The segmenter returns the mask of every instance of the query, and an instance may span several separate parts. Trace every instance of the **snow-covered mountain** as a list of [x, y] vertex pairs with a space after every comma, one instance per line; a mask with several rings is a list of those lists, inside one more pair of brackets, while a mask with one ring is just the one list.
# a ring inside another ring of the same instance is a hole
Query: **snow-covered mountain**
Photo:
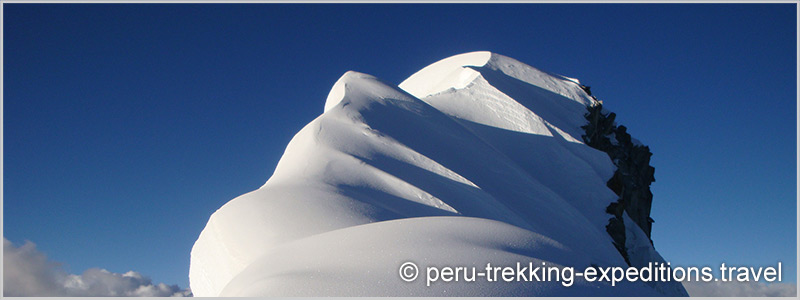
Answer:
[[[271, 178], [260, 188], [236, 198], [221, 207], [211, 217], [191, 251], [190, 286], [195, 296], [529, 296], [592, 295], [678, 296], [687, 294], [679, 283], [664, 284], [588, 282], [578, 277], [570, 288], [559, 282], [436, 282], [426, 287], [425, 266], [511, 266], [519, 262], [583, 268], [590, 266], [628, 266], [607, 231], [610, 216], [605, 209], [619, 198], [606, 184], [617, 169], [609, 155], [583, 144], [586, 108], [598, 104], [575, 79], [543, 72], [511, 58], [488, 52], [474, 52], [450, 57], [424, 68], [396, 86], [369, 75], [351, 71], [344, 74], [333, 86], [324, 105], [324, 113], [308, 124], [290, 141]], [[650, 261], [663, 262], [644, 232], [625, 214], [625, 247], [631, 266], [645, 265]], [[401, 280], [397, 269], [408, 260], [420, 267], [420, 277], [413, 282]]]

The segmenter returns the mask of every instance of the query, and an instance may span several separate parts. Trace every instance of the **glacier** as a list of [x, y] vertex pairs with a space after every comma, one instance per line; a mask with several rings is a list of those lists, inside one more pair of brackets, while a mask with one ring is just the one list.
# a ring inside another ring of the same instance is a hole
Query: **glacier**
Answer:
[[[436, 282], [426, 287], [424, 266], [458, 266], [513, 265], [518, 262], [582, 268], [593, 266], [628, 266], [605, 229], [610, 217], [604, 209], [619, 198], [605, 185], [616, 170], [608, 155], [585, 145], [582, 139], [585, 112], [598, 101], [586, 93], [577, 79], [545, 72], [503, 55], [483, 51], [457, 55], [429, 65], [396, 86], [369, 75], [349, 70], [334, 84], [324, 104], [323, 113], [300, 130], [288, 144], [272, 175], [262, 187], [233, 199], [214, 212], [192, 248], [189, 277], [194, 296], [687, 296], [680, 283], [588, 282], [577, 276], [569, 288], [558, 282]], [[633, 267], [664, 261], [639, 227], [626, 216], [626, 246]], [[400, 279], [397, 268], [409, 261], [420, 266], [421, 277], [411, 283]]]

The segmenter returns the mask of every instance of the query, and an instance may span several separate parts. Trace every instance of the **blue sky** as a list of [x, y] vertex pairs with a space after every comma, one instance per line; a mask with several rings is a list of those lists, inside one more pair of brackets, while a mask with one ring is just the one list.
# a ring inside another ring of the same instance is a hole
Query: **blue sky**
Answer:
[[618, 116], [617, 120], [652, 149], [657, 181], [653, 185], [654, 245], [668, 261], [678, 265], [772, 265], [782, 260], [785, 281], [796, 282], [796, 242], [796, 141], [796, 8], [794, 4], [734, 4], [610, 5], [606, 4], [318, 5], [192, 5], [180, 4], [78, 5], [4, 5], [3, 235], [16, 244], [31, 239], [40, 250], [75, 274], [95, 266], [119, 273], [134, 269], [158, 282], [188, 286], [189, 251], [211, 213], [232, 198], [260, 187], [269, 177], [292, 136], [321, 112], [330, 87], [347, 69], [364, 72], [396, 84], [427, 64], [463, 52], [487, 50], [510, 56], [541, 69], [581, 79]]

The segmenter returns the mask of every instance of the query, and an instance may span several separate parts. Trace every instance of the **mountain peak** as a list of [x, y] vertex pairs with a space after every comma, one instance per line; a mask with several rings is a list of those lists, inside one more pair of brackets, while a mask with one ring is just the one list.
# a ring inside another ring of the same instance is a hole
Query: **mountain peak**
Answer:
[[421, 98], [452, 88], [456, 89], [463, 88], [478, 76], [477, 72], [468, 68], [469, 66], [480, 67], [486, 65], [493, 56], [492, 52], [484, 51], [479, 51], [456, 55], [439, 61], [432, 64], [411, 75], [408, 79], [399, 84], [400, 88], [419, 98]]
[[331, 108], [337, 105], [345, 97], [346, 93], [346, 89], [347, 85], [355, 81], [362, 80], [376, 80], [378, 79], [371, 75], [350, 70], [344, 73], [335, 83], [331, 89], [329, 93], [325, 102], [324, 109], [325, 112]]
[[[606, 208], [619, 197], [605, 185], [616, 171], [607, 154], [583, 143], [586, 108], [596, 101], [573, 79], [544, 72], [513, 59], [484, 51], [456, 55], [423, 68], [396, 87], [369, 75], [349, 70], [335, 82], [325, 102], [324, 113], [305, 126], [289, 143], [272, 176], [261, 188], [233, 199], [214, 213], [192, 249], [190, 271], [191, 289], [196, 296], [494, 296], [681, 295], [680, 291], [634, 283], [588, 282], [579, 277], [571, 288], [556, 282], [522, 282], [499, 285], [489, 282], [455, 282], [427, 286], [422, 282], [405, 282], [398, 277], [397, 267], [410, 260], [424, 266], [478, 266], [532, 262], [575, 267], [628, 265], [606, 230], [609, 218]], [[646, 239], [630, 240], [631, 257], [661, 258]], [[645, 235], [637, 226], [624, 226], [631, 236]]]

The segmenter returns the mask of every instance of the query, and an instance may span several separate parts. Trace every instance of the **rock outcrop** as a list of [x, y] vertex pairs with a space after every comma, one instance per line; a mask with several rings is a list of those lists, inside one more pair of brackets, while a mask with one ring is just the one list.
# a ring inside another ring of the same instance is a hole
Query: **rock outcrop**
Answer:
[[607, 186], [619, 197], [618, 201], [610, 204], [605, 211], [612, 215], [606, 228], [607, 231], [614, 241], [615, 245], [627, 262], [628, 256], [625, 250], [625, 230], [622, 213], [626, 211], [631, 218], [650, 239], [653, 220], [650, 216], [651, 205], [653, 196], [650, 190], [650, 184], [655, 181], [654, 174], [654, 167], [649, 165], [652, 154], [647, 146], [643, 145], [629, 135], [626, 127], [615, 123], [616, 114], [603, 109], [602, 105], [599, 101], [597, 105], [588, 107], [588, 112], [585, 116], [589, 123], [582, 127], [586, 132], [583, 138], [586, 144], [607, 154], [617, 168], [612, 178], [607, 182]]

